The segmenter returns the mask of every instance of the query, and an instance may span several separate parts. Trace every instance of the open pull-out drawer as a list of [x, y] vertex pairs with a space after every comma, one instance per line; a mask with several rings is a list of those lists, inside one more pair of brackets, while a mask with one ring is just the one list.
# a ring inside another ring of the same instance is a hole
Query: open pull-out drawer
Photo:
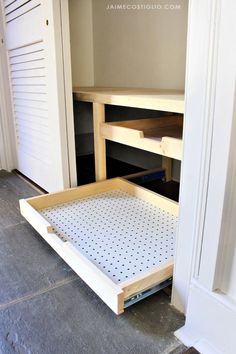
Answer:
[[124, 121], [101, 123], [101, 136], [106, 139], [137, 148], [180, 160], [182, 159], [182, 141], [183, 119], [183, 115], [176, 115], [172, 116], [166, 116], [162, 118], [143, 119]]
[[153, 292], [165, 284], [172, 275], [173, 267], [173, 258], [178, 209], [178, 204], [161, 196], [120, 178], [94, 183], [56, 193], [36, 197], [20, 201], [21, 213], [38, 232], [71, 267], [116, 314], [121, 314], [128, 305]]

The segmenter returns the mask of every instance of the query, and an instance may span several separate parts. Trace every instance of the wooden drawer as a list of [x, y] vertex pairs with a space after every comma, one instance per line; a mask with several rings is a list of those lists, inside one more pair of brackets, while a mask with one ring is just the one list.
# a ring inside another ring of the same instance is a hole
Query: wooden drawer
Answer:
[[116, 314], [122, 313], [125, 307], [143, 294], [147, 293], [172, 276], [173, 268], [173, 256], [178, 214], [178, 204], [161, 196], [120, 178], [116, 178], [107, 181], [94, 183], [56, 193], [39, 196], [20, 201], [21, 213], [38, 232], [71, 267]]
[[182, 160], [182, 141], [183, 119], [182, 115], [176, 116], [166, 116], [162, 118], [143, 119], [124, 121], [111, 122], [101, 123], [101, 136], [106, 139], [123, 144], [158, 154], [179, 160]]

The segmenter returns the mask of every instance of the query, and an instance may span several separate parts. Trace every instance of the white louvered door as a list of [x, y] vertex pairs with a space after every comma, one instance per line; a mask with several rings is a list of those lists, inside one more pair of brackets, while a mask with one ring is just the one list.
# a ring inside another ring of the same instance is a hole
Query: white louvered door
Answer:
[[68, 156], [68, 151], [65, 92], [64, 83], [63, 58], [60, 0], [2, 0], [5, 19], [6, 46], [8, 52], [13, 105], [14, 110], [18, 165], [17, 169], [47, 191], [53, 191], [70, 187], [70, 178]]

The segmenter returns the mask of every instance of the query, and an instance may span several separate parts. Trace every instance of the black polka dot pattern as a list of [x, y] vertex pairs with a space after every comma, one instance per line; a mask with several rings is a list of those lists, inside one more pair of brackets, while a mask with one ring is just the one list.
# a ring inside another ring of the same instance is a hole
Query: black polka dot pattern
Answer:
[[64, 241], [69, 241], [87, 258], [91, 261], [117, 284], [133, 277], [152, 268], [163, 264], [173, 259], [174, 253], [175, 237], [178, 220], [176, 216], [167, 211], [129, 194], [121, 190], [116, 189], [105, 193], [100, 193], [96, 195], [71, 202], [44, 209], [40, 211], [41, 215], [52, 225], [57, 235]]

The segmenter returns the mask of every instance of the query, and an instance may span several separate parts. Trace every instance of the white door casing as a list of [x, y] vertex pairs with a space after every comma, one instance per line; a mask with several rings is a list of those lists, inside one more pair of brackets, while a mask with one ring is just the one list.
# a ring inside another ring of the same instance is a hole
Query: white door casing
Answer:
[[8, 72], [8, 66], [4, 36], [4, 32], [1, 9], [1, 2], [0, 5], [0, 162], [0, 169], [4, 169], [10, 171], [16, 167], [16, 152], [15, 141], [14, 126], [12, 116], [12, 106], [10, 90], [10, 86]]
[[[65, 86], [64, 65], [63, 46], [61, 22], [61, 0], [17, 0], [13, 2], [9, 0], [3, 2], [5, 17], [5, 25], [6, 45], [8, 53], [13, 107], [14, 111], [17, 153], [17, 169], [47, 191], [61, 190], [75, 184], [76, 169], [71, 176], [70, 164], [75, 167], [75, 156], [73, 152], [74, 135], [71, 129], [73, 116], [67, 117], [68, 106], [72, 104], [65, 95]], [[68, 149], [68, 122], [70, 122], [70, 149]]]
[[232, 0], [227, 1], [219, 0], [190, 0], [189, 15], [188, 53], [186, 87], [186, 106], [184, 136], [184, 154], [182, 172], [180, 206], [180, 221], [176, 254], [174, 281], [173, 304], [186, 313], [186, 324], [175, 334], [187, 345], [193, 345], [203, 354], [213, 353], [228, 354], [235, 353], [236, 296], [235, 279], [236, 272], [235, 259], [236, 255], [235, 242], [235, 217], [236, 213], [235, 148], [236, 127], [235, 72], [236, 55], [235, 24], [236, 3]]

